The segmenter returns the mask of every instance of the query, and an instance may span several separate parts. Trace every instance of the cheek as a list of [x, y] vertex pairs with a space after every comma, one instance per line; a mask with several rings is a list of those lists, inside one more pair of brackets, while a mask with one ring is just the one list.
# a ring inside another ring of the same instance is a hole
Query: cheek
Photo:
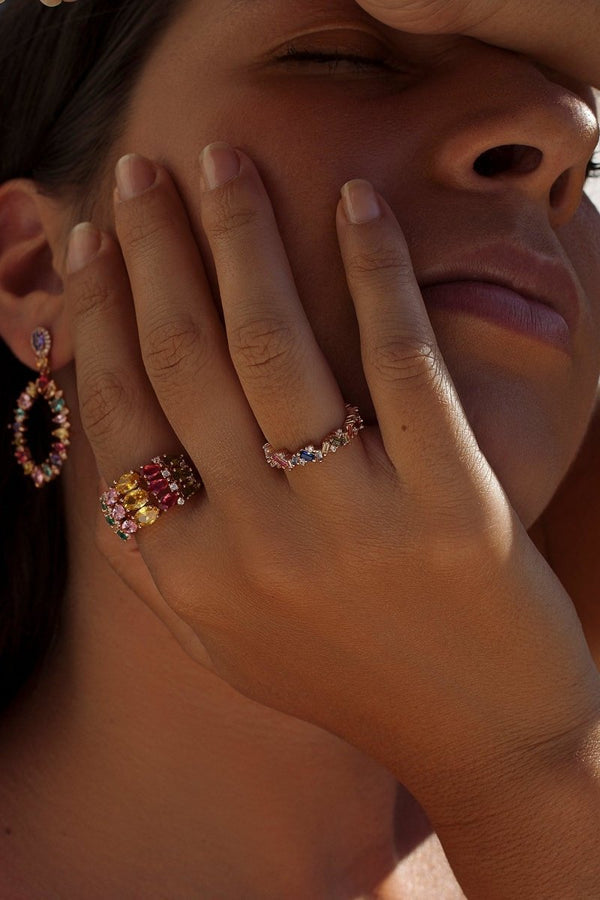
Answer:
[[584, 195], [577, 213], [569, 224], [557, 230], [557, 235], [576, 272], [588, 301], [584, 312], [587, 316], [588, 340], [597, 347], [600, 345], [600, 213], [590, 199]]

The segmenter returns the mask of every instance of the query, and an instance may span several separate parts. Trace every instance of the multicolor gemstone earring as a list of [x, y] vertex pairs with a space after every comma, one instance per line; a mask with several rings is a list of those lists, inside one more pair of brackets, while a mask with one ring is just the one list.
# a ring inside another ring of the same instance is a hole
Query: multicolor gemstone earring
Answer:
[[[15, 448], [14, 456], [22, 467], [25, 475], [31, 477], [37, 489], [50, 481], [60, 474], [63, 463], [67, 457], [67, 448], [70, 444], [69, 435], [70, 423], [68, 419], [69, 412], [62, 392], [50, 377], [49, 358], [51, 347], [51, 337], [49, 331], [43, 327], [37, 327], [31, 335], [31, 344], [36, 357], [36, 368], [41, 372], [36, 381], [31, 381], [18, 398], [14, 422], [7, 427], [14, 432], [13, 444]], [[46, 400], [53, 416], [52, 421], [58, 426], [50, 433], [57, 439], [52, 443], [50, 455], [41, 463], [35, 464], [25, 438], [27, 419], [34, 402], [40, 397]]]

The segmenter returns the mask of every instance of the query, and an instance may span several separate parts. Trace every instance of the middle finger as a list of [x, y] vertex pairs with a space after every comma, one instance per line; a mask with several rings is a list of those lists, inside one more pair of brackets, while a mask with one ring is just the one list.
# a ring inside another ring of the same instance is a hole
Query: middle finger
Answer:
[[[300, 300], [272, 206], [256, 167], [246, 154], [221, 142], [207, 146], [203, 154], [201, 217], [215, 263], [231, 356], [247, 398], [268, 441], [277, 449], [296, 450], [308, 444], [318, 447], [325, 436], [342, 425], [346, 417], [345, 402], [352, 402], [352, 398], [344, 398], [330, 367], [319, 346]], [[352, 467], [357, 472], [365, 462], [365, 451], [358, 440], [333, 467], [331, 457], [326, 462], [329, 479], [335, 472], [344, 479]], [[289, 473], [292, 484], [308, 488], [313, 482], [321, 489], [323, 476], [320, 466], [310, 465], [311, 474]]]

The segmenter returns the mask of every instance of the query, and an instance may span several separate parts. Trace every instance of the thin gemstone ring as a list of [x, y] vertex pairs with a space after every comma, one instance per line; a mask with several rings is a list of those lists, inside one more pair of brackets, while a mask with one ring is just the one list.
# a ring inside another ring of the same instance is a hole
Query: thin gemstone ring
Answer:
[[321, 463], [329, 453], [334, 453], [342, 446], [347, 444], [365, 427], [357, 407], [346, 404], [345, 407], [348, 413], [342, 426], [329, 434], [324, 438], [319, 449], [311, 444], [292, 452], [286, 449], [276, 450], [268, 442], [263, 445], [263, 449], [267, 462], [271, 467], [290, 470], [298, 466], [304, 466], [310, 463]]

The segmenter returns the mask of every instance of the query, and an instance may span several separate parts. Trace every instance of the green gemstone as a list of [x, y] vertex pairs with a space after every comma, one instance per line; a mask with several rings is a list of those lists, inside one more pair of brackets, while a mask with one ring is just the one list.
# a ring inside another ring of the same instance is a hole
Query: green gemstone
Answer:
[[129, 536], [121, 531], [119, 529], [116, 533], [120, 539], [121, 538], [123, 540], [128, 540], [129, 538]]
[[108, 511], [108, 507], [104, 501], [102, 501], [101, 504], [101, 508], [104, 512]]
[[110, 516], [105, 516], [105, 519], [108, 524], [112, 526], [116, 524], [116, 520]]

